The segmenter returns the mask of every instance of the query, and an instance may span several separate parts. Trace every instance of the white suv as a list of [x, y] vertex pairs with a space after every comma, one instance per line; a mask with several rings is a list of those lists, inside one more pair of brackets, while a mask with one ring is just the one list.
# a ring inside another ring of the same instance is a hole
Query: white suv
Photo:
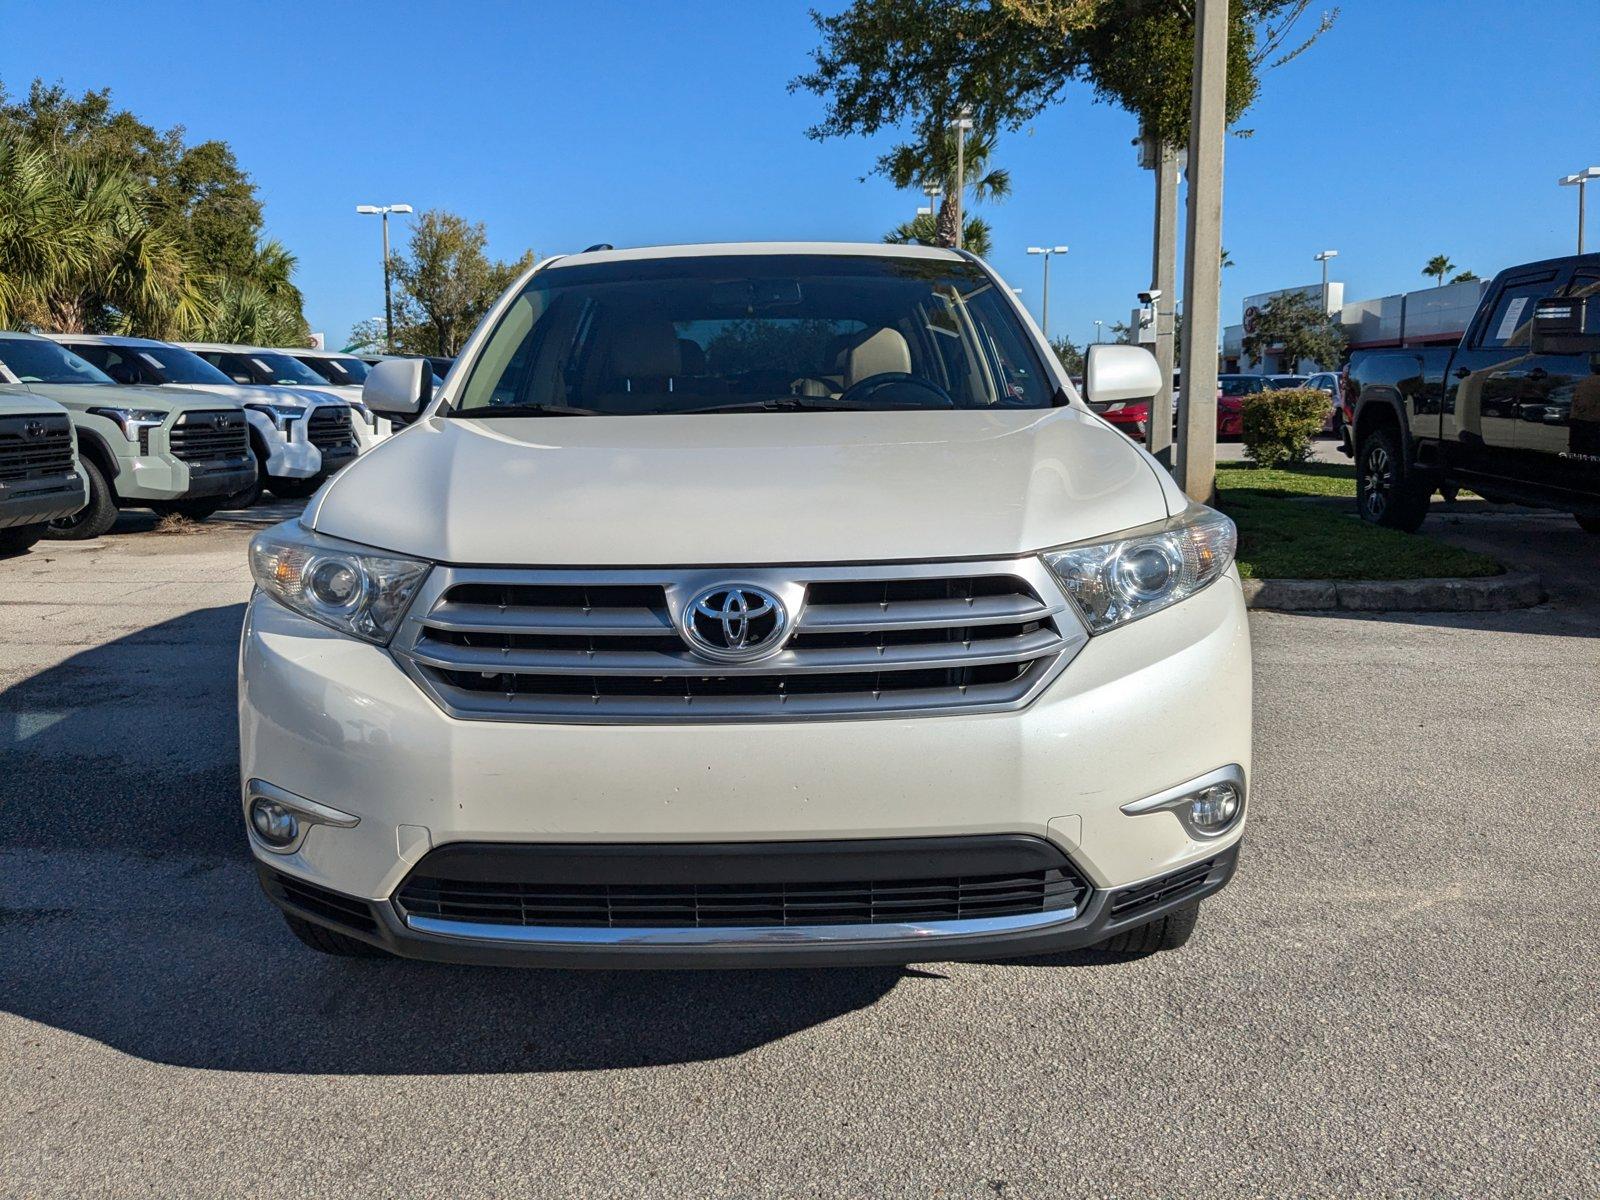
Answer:
[[[467, 962], [608, 966], [715, 966], [895, 963], [1035, 954], [1094, 944], [1135, 952], [1182, 945], [1203, 899], [1231, 878], [1244, 822], [1252, 733], [1250, 644], [1228, 518], [1189, 502], [1155, 461], [1088, 410], [1006, 285], [977, 258], [943, 249], [849, 244], [761, 244], [588, 252], [550, 261], [524, 275], [488, 314], [438, 397], [424, 363], [382, 362], [365, 384], [373, 409], [423, 418], [332, 480], [299, 518], [258, 534], [240, 664], [243, 813], [262, 882], [300, 939], [321, 950]], [[1155, 359], [1133, 347], [1093, 348], [1085, 391], [1095, 400], [1148, 398], [1157, 388]]]

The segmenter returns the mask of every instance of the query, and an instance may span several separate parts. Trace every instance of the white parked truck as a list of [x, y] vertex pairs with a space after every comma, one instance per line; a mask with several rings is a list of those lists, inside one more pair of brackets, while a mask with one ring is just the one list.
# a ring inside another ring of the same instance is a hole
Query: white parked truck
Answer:
[[[1133, 953], [1181, 946], [1203, 902], [1232, 876], [1245, 819], [1251, 757], [1251, 649], [1230, 520], [1187, 499], [1156, 461], [1090, 411], [1005, 283], [970, 254], [922, 247], [785, 243], [593, 251], [548, 261], [519, 278], [471, 337], [440, 395], [424, 362], [380, 362], [364, 385], [373, 410], [423, 418], [329, 482], [300, 518], [257, 534], [240, 663], [242, 814], [264, 886], [301, 939], [318, 950], [479, 963], [646, 967], [865, 964], [1031, 955], [1093, 945]], [[1148, 399], [1157, 389], [1156, 360], [1138, 347], [1093, 346], [1085, 389], [1093, 401]]]

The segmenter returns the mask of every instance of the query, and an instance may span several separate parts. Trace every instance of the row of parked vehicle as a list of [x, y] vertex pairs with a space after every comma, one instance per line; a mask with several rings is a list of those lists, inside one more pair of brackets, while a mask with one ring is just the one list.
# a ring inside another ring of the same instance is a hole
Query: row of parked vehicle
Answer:
[[306, 498], [332, 474], [393, 433], [393, 422], [370, 411], [360, 399], [371, 360], [327, 350], [281, 349], [210, 343], [175, 344], [145, 338], [81, 334], [42, 335], [0, 330], [0, 553], [21, 553], [42, 538], [88, 539], [108, 532], [122, 507], [140, 507], [202, 520], [222, 508], [253, 505], [267, 490], [282, 499]]
[[[1216, 434], [1218, 438], [1240, 438], [1243, 434], [1243, 406], [1245, 396], [1265, 391], [1310, 388], [1328, 393], [1328, 410], [1323, 429], [1324, 434], [1337, 436], [1340, 430], [1339, 377], [1333, 371], [1308, 375], [1229, 373], [1219, 374], [1216, 410]], [[1100, 415], [1109, 423], [1136, 441], [1143, 442], [1146, 437], [1149, 419], [1149, 402], [1112, 403], [1100, 410]], [[1175, 372], [1173, 385], [1175, 430], [1181, 392], [1181, 376]]]

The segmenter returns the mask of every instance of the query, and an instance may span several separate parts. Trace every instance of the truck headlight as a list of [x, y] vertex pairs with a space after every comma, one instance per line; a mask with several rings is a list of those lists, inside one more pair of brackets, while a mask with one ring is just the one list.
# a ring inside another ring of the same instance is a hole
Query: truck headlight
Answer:
[[1091, 633], [1101, 633], [1192, 596], [1219, 578], [1233, 561], [1237, 537], [1235, 525], [1227, 516], [1201, 505], [1194, 505], [1176, 518], [1122, 533], [1116, 539], [1071, 545], [1044, 552], [1043, 559], [1075, 603]]
[[165, 411], [117, 407], [94, 407], [87, 410], [89, 413], [106, 418], [116, 423], [124, 435], [131, 443], [141, 443], [141, 432], [160, 427], [169, 416]]
[[285, 607], [341, 632], [378, 644], [388, 643], [431, 563], [378, 551], [309, 531], [292, 519], [258, 533], [250, 542], [249, 562], [256, 585]]

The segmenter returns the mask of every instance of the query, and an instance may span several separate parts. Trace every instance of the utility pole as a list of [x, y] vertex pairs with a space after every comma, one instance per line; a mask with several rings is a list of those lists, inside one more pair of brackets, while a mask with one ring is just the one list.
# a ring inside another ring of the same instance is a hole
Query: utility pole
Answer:
[[1577, 254], [1583, 254], [1585, 243], [1585, 186], [1588, 181], [1600, 179], [1600, 167], [1592, 166], [1580, 172], [1563, 177], [1557, 181], [1559, 186], [1576, 186], [1578, 191], [1578, 213]]
[[973, 128], [970, 107], [964, 105], [959, 111], [959, 115], [950, 125], [956, 131], [957, 143], [956, 184], [954, 198], [955, 234], [955, 248], [962, 249], [964, 237], [964, 219], [963, 210], [964, 188], [964, 145], [967, 132]]
[[385, 303], [385, 351], [392, 354], [394, 349], [392, 309], [392, 294], [390, 261], [389, 216], [390, 212], [408, 214], [414, 210], [410, 204], [394, 204], [385, 206], [367, 205], [356, 205], [356, 213], [364, 215], [380, 215], [382, 222], [382, 243]]
[[1328, 315], [1329, 311], [1328, 276], [1328, 263], [1333, 257], [1337, 257], [1339, 252], [1335, 250], [1325, 250], [1314, 255], [1314, 261], [1318, 261], [1321, 265], [1322, 274], [1321, 283], [1321, 309], [1324, 316]]
[[1217, 367], [1219, 330], [1221, 229], [1226, 97], [1228, 0], [1197, 0], [1189, 146], [1184, 310], [1186, 330], [1182, 369], [1184, 402], [1183, 436], [1178, 447], [1179, 481], [1190, 498], [1208, 504], [1215, 492]]
[[1067, 254], [1069, 247], [1062, 245], [1050, 247], [1027, 247], [1028, 255], [1043, 255], [1042, 330], [1046, 341], [1049, 342], [1049, 295], [1050, 259], [1053, 254]]
[[1170, 471], [1173, 466], [1173, 378], [1175, 363], [1176, 253], [1177, 200], [1179, 167], [1177, 150], [1169, 144], [1159, 144], [1154, 148], [1155, 197], [1152, 279], [1152, 304], [1155, 338], [1155, 354], [1160, 374], [1159, 388], [1151, 402], [1146, 434], [1148, 451]]

